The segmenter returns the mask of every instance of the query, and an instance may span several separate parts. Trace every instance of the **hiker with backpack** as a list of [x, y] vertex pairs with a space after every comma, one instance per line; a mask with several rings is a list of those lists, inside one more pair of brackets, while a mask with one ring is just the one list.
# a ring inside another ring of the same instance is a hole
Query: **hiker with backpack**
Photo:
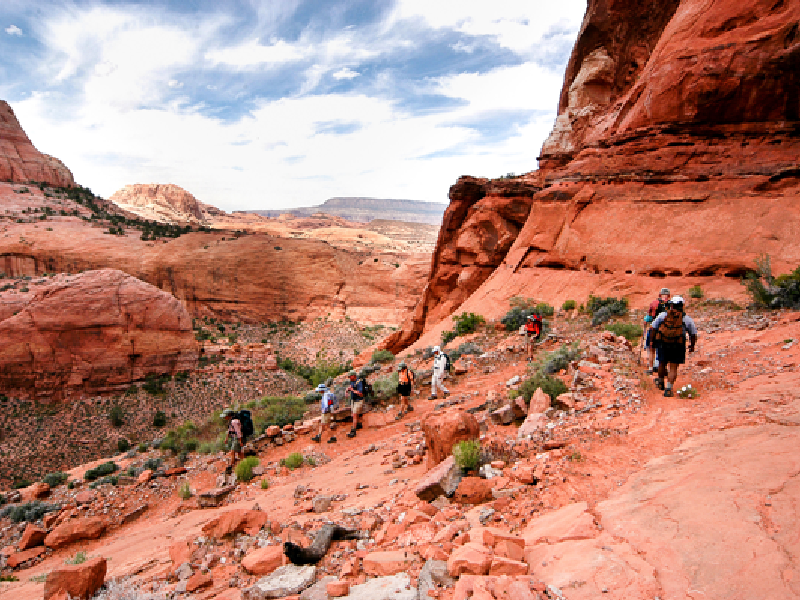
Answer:
[[[697, 329], [693, 320], [684, 311], [684, 299], [680, 296], [674, 296], [667, 305], [667, 312], [661, 314], [652, 322], [653, 339], [659, 350], [660, 358], [657, 375], [655, 382], [658, 388], [664, 390], [664, 397], [673, 397], [673, 389], [677, 376], [678, 366], [685, 363], [687, 334], [689, 339], [689, 352], [694, 352], [697, 338]], [[667, 380], [665, 385], [664, 379], [666, 375]]]
[[449, 357], [446, 353], [442, 352], [439, 346], [434, 346], [433, 350], [434, 356], [433, 372], [431, 386], [431, 395], [429, 399], [437, 399], [437, 388], [443, 392], [445, 397], [449, 396], [449, 391], [444, 385], [443, 380], [450, 367], [450, 361]]
[[227, 437], [229, 443], [229, 447], [231, 452], [230, 459], [230, 463], [226, 470], [227, 473], [231, 473], [238, 457], [239, 461], [244, 458], [243, 448], [245, 439], [242, 427], [242, 423], [237, 413], [227, 407], [221, 414], [220, 417], [228, 422]]
[[[651, 324], [661, 314], [666, 313], [670, 297], [670, 290], [667, 288], [662, 288], [657, 299], [650, 304], [648, 312], [644, 319], [646, 323]], [[647, 333], [645, 337], [644, 346], [648, 349], [649, 355], [649, 363], [653, 374], [658, 372], [660, 361], [656, 346], [652, 338], [653, 331], [651, 327], [646, 327]]]
[[530, 363], [533, 359], [533, 348], [535, 340], [538, 339], [541, 333], [542, 323], [542, 319], [540, 315], [533, 313], [527, 317], [525, 325], [527, 359]]
[[[320, 443], [323, 431], [330, 428], [331, 418], [331, 413], [336, 403], [335, 395], [323, 382], [317, 386], [315, 391], [322, 394], [321, 403], [321, 409], [322, 413], [317, 435], [310, 438], [315, 442]], [[332, 435], [328, 440], [328, 443], [337, 443], [336, 437]]]
[[363, 378], [357, 378], [355, 371], [351, 371], [348, 376], [350, 381], [350, 385], [347, 389], [350, 395], [351, 401], [351, 409], [353, 420], [353, 426], [350, 432], [346, 434], [348, 438], [352, 438], [356, 436], [356, 431], [364, 426], [359, 421], [359, 417], [363, 409], [365, 396], [365, 387]]
[[406, 414], [413, 411], [413, 406], [410, 405], [410, 396], [415, 378], [414, 374], [408, 367], [405, 362], [401, 362], [398, 366], [398, 382], [397, 391], [400, 396], [400, 410], [398, 414], [395, 418], [399, 420]]

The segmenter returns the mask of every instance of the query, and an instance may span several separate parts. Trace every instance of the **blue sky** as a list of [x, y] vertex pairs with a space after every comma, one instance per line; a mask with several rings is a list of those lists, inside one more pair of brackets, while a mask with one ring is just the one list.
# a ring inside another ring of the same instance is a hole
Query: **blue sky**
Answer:
[[106, 197], [128, 183], [175, 183], [200, 199], [228, 211], [318, 204], [334, 196], [363, 196], [447, 202], [448, 187], [462, 174], [490, 177], [533, 170], [543, 141], [553, 126], [564, 69], [586, 8], [586, 0], [527, 0], [390, 0], [162, 1], [158, 2], [2, 0], [0, 7], [0, 98], [9, 102], [36, 148], [63, 160], [81, 184]]

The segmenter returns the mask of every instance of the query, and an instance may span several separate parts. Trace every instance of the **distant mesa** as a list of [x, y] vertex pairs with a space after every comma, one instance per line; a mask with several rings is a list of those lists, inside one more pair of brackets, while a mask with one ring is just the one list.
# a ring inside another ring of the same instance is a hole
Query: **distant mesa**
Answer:
[[215, 207], [201, 203], [190, 193], [175, 184], [134, 184], [128, 185], [114, 193], [109, 200], [124, 210], [131, 212], [144, 219], [165, 223], [175, 224], [182, 223], [201, 223], [206, 221], [209, 216], [222, 216], [226, 213]]
[[440, 225], [446, 208], [448, 204], [412, 200], [345, 197], [327, 199], [323, 204], [316, 206], [277, 210], [266, 210], [246, 211], [256, 214], [273, 218], [286, 214], [303, 217], [307, 217], [320, 213], [341, 217], [350, 221], [365, 222], [376, 220], [390, 220]]
[[40, 152], [35, 148], [21, 127], [11, 107], [4, 101], [0, 100], [0, 180], [10, 182], [20, 183], [41, 182], [57, 187], [73, 187], [75, 182], [72, 174], [66, 166], [56, 158]]

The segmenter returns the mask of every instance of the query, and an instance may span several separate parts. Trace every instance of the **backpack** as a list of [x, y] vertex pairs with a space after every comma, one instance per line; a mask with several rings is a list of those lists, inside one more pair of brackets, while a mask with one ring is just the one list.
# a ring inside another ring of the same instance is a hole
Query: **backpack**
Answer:
[[674, 317], [668, 313], [665, 319], [656, 332], [656, 340], [662, 343], [670, 344], [685, 343], [684, 325], [683, 322], [684, 312], [676, 314]]
[[660, 300], [657, 308], [655, 312], [654, 318], [659, 316], [662, 312], [667, 312], [668, 310], [667, 302], [661, 301]]
[[365, 378], [361, 379], [363, 391], [363, 401], [370, 402], [374, 400], [374, 391], [372, 386]]
[[251, 416], [251, 412], [248, 410], [240, 410], [236, 416], [239, 420], [241, 424], [242, 435], [245, 442], [248, 437], [253, 435], [254, 431], [254, 427], [253, 422]]
[[446, 353], [441, 353], [444, 355], [445, 359], [445, 372], [450, 372], [451, 368], [451, 361], [449, 355]]

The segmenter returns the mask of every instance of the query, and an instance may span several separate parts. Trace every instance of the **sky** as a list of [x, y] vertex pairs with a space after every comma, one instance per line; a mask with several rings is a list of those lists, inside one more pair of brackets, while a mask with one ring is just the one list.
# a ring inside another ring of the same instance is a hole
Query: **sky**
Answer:
[[489, 177], [532, 171], [543, 142], [553, 126], [565, 68], [586, 8], [586, 0], [307, 0], [174, 0], [127, 2], [120, 0], [1, 0], [0, 5], [0, 98], [9, 102], [30, 139], [40, 151], [58, 157], [71, 169], [77, 182], [106, 198], [125, 185], [136, 183], [173, 183], [186, 189], [201, 201], [229, 211], [285, 208], [320, 204], [330, 197], [355, 196], [447, 202], [448, 189], [461, 174]]

